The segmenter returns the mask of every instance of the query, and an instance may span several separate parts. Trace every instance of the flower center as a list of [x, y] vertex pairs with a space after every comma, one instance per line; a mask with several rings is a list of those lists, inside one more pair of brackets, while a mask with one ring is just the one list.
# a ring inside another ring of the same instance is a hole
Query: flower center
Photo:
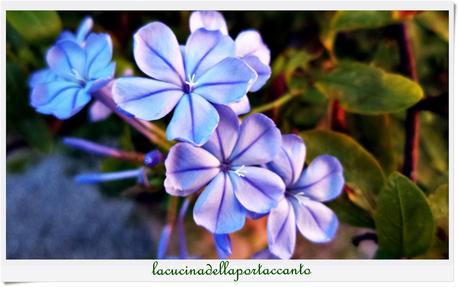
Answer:
[[183, 87], [184, 92], [187, 93], [187, 94], [192, 92], [195, 84], [195, 74], [190, 75], [192, 76], [188, 75], [188, 80], [184, 82]]
[[82, 86], [86, 85], [86, 81], [83, 77], [76, 69], [72, 69], [72, 73], [71, 74], [80, 85]]

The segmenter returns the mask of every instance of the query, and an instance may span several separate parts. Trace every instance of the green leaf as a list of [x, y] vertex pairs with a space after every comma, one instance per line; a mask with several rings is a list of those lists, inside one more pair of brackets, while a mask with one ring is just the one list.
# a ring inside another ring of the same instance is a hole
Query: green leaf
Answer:
[[381, 115], [373, 116], [353, 114], [348, 114], [346, 118], [351, 135], [369, 151], [374, 155], [381, 165], [386, 175], [397, 169], [396, 154], [394, 151], [394, 144], [393, 139], [391, 136], [393, 125], [392, 121], [389, 115]]
[[336, 132], [323, 130], [313, 130], [300, 133], [305, 142], [307, 147], [307, 161], [310, 162], [319, 155], [324, 154], [328, 154], [337, 157], [343, 166], [347, 185], [353, 190], [353, 194], [350, 195], [350, 199], [355, 203], [364, 209], [371, 212], [375, 209], [376, 203], [376, 196], [385, 182], [385, 177], [381, 167], [375, 158], [352, 138], [344, 134]]
[[348, 31], [360, 29], [367, 29], [383, 27], [398, 22], [394, 15], [391, 11], [337, 11], [333, 18], [331, 26], [333, 30], [340, 31]]
[[384, 254], [386, 258], [393, 258], [412, 257], [420, 255], [426, 252], [432, 244], [434, 233], [434, 221], [432, 213], [426, 198], [421, 190], [412, 182], [409, 179], [397, 172], [393, 172], [389, 178], [387, 183], [378, 196], [377, 205], [377, 210], [375, 216], [375, 221], [379, 247], [381, 251], [379, 253]]
[[374, 220], [373, 219], [368, 212], [352, 203], [348, 197], [344, 192], [340, 197], [327, 204], [332, 210], [334, 210], [340, 221], [341, 222], [349, 224], [353, 226], [367, 228], [375, 228]]
[[417, 83], [403, 76], [386, 72], [381, 69], [364, 64], [355, 62], [342, 62], [332, 71], [321, 75], [316, 83], [317, 88], [330, 98], [337, 99], [345, 110], [356, 113], [374, 115], [400, 111], [409, 108], [420, 100], [423, 96], [423, 90]]
[[8, 11], [6, 17], [7, 22], [25, 39], [30, 42], [38, 41], [47, 40], [54, 38], [61, 30], [62, 24], [59, 16], [56, 11]]
[[447, 235], [449, 234], [448, 229], [449, 231], [449, 203], [448, 184], [444, 184], [439, 187], [432, 193], [428, 197], [428, 201], [432, 211], [434, 218], [436, 222], [437, 228], [441, 228]]
[[448, 18], [448, 12], [436, 11], [427, 11], [417, 15], [416, 19], [421, 25], [437, 34], [441, 39], [447, 42], [449, 41], [449, 34], [448, 25], [449, 27]]

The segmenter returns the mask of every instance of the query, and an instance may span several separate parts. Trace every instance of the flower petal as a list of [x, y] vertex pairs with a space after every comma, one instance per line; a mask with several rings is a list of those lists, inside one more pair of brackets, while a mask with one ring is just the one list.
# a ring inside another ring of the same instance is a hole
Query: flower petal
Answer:
[[296, 135], [292, 134], [282, 135], [282, 140], [281, 151], [277, 155], [273, 161], [267, 164], [268, 168], [280, 176], [284, 181], [287, 187], [291, 185], [297, 181], [300, 176], [303, 169], [305, 159], [306, 155], [306, 147], [302, 138]]
[[91, 122], [96, 122], [104, 120], [110, 116], [112, 112], [112, 110], [99, 101], [96, 101], [90, 106], [89, 111], [89, 117]]
[[161, 118], [168, 114], [177, 104], [183, 94], [182, 90], [173, 84], [146, 78], [136, 77], [125, 77], [115, 80], [112, 88], [113, 98], [119, 107], [138, 118], [145, 120], [156, 120]]
[[190, 29], [192, 33], [200, 28], [204, 28], [211, 31], [215, 31], [218, 30], [223, 34], [227, 36], [228, 32], [225, 20], [223, 16], [220, 12], [216, 11], [196, 11], [191, 14], [189, 21]]
[[264, 115], [260, 114], [254, 114], [245, 119], [242, 123], [240, 129], [239, 137], [230, 159], [234, 165], [254, 165], [266, 163], [272, 161], [280, 151], [282, 139], [279, 129], [277, 128], [272, 120]]
[[203, 29], [199, 29], [192, 33], [188, 39], [185, 48], [185, 65], [188, 78], [193, 77], [197, 79], [211, 67], [228, 57], [235, 57], [236, 53], [234, 41], [228, 36], [224, 35], [217, 31], [210, 31]]
[[267, 229], [269, 248], [271, 253], [283, 259], [290, 259], [294, 251], [296, 240], [296, 235], [295, 216], [293, 208], [287, 199], [283, 198], [276, 207], [272, 209], [268, 217]]
[[[91, 33], [88, 38], [85, 44], [86, 58], [86, 75], [89, 80], [94, 80], [103, 76], [101, 72], [105, 70], [110, 63], [112, 56], [112, 52], [113, 50], [111, 38], [108, 34], [101, 34]], [[106, 77], [110, 76], [110, 74], [107, 74]]]
[[219, 114], [220, 120], [217, 127], [209, 139], [202, 147], [211, 153], [222, 162], [226, 160], [230, 156], [233, 149], [237, 140], [239, 131], [239, 119], [231, 109], [225, 106], [221, 105], [216, 105], [216, 108]]
[[175, 84], [181, 87], [185, 78], [185, 74], [183, 65], [183, 61], [178, 42], [172, 30], [161, 22], [154, 22], [144, 26], [137, 31], [134, 36], [134, 57], [137, 64], [144, 73], [158, 80], [164, 81]]
[[256, 259], [260, 260], [269, 259], [280, 259], [279, 257], [275, 255], [270, 252], [269, 248], [265, 248], [265, 249], [259, 251], [253, 255], [251, 259]]
[[58, 37], [56, 41], [56, 43], [58, 43], [64, 41], [72, 41], [76, 42], [77, 41], [75, 35], [71, 32], [67, 30], [65, 31], [63, 31]]
[[248, 91], [255, 92], [257, 91], [267, 82], [271, 75], [271, 69], [269, 65], [266, 65], [262, 63], [258, 57], [251, 55], [250, 56], [246, 56], [242, 58], [257, 74], [257, 78]]
[[198, 78], [194, 89], [194, 93], [199, 94], [211, 102], [219, 104], [228, 104], [232, 102], [238, 101], [247, 93], [248, 89], [256, 79], [256, 73], [242, 60], [237, 58], [229, 57], [223, 60], [206, 71], [202, 76]]
[[58, 76], [53, 72], [50, 69], [46, 68], [47, 69], [42, 69], [35, 72], [30, 76], [28, 83], [29, 87], [32, 88], [37, 85], [47, 83], [55, 80]]
[[220, 171], [220, 163], [214, 156], [203, 149], [199, 148], [187, 143], [178, 143], [171, 148], [165, 161], [166, 173], [166, 179], [164, 183], [165, 188], [168, 193], [175, 196], [187, 196], [201, 188], [216, 176]]
[[327, 155], [323, 155], [315, 158], [307, 168], [301, 175], [298, 181], [292, 186], [288, 188], [290, 191], [301, 194], [317, 201], [329, 201], [339, 196], [343, 189], [345, 181], [343, 174], [343, 169], [338, 159], [332, 156]]
[[76, 37], [76, 41], [80, 43], [82, 43], [86, 38], [86, 37], [90, 32], [93, 26], [93, 20], [91, 17], [87, 16], [81, 22], [77, 30], [75, 35]]
[[226, 106], [230, 107], [237, 115], [245, 114], [248, 113], [251, 109], [250, 103], [247, 95], [245, 95], [239, 101], [231, 103]]
[[235, 194], [240, 203], [248, 210], [257, 213], [261, 214], [269, 212], [282, 199], [285, 190], [285, 186], [281, 178], [274, 173], [266, 169], [258, 167], [249, 167], [243, 166], [235, 171], [230, 171], [229, 174], [234, 187]]
[[48, 64], [52, 71], [64, 78], [71, 80], [77, 79], [81, 78], [84, 74], [85, 65], [86, 61], [86, 56], [85, 52], [82, 47], [74, 42], [68, 41], [64, 41], [58, 43], [49, 49], [47, 53], [46, 58]]
[[214, 240], [217, 252], [220, 259], [225, 259], [231, 255], [232, 253], [231, 239], [229, 235], [227, 234], [215, 234], [214, 236]]
[[237, 231], [242, 228], [245, 222], [245, 210], [238, 201], [234, 195], [232, 183], [228, 175], [221, 172], [213, 179], [198, 198], [194, 207], [193, 214], [194, 219], [197, 224], [204, 227], [210, 232], [218, 234], [225, 234]]
[[174, 114], [167, 128], [166, 133], [168, 140], [179, 140], [189, 142], [195, 145], [200, 146], [207, 142], [209, 138], [216, 128], [219, 121], [219, 115], [215, 108], [201, 96], [194, 94], [186, 94], [180, 100], [174, 112]]
[[66, 119], [72, 116], [82, 109], [91, 98], [87, 91], [83, 89], [78, 85], [76, 83], [62, 80], [44, 84], [40, 84], [34, 87], [31, 96], [31, 105], [40, 113], [47, 114], [51, 114], [60, 119]]
[[304, 237], [315, 243], [323, 243], [331, 241], [335, 235], [339, 225], [337, 217], [333, 211], [322, 203], [305, 198], [298, 199], [297, 197], [289, 199], [294, 208], [297, 227]]
[[253, 30], [247, 30], [240, 33], [235, 39], [237, 54], [239, 57], [243, 57], [252, 55], [258, 57], [262, 64], [269, 65], [270, 61], [270, 51], [263, 41], [261, 35], [257, 31]]

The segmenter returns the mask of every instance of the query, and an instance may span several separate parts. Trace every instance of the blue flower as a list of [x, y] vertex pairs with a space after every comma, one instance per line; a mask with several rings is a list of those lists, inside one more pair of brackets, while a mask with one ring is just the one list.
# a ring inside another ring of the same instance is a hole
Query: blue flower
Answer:
[[261, 114], [255, 114], [246, 118], [241, 124], [233, 111], [228, 107], [220, 105], [216, 107], [220, 115], [220, 123], [206, 144], [199, 148], [188, 143], [179, 143], [173, 146], [165, 160], [166, 172], [165, 188], [168, 193], [175, 196], [187, 196], [204, 188], [194, 207], [193, 214], [195, 222], [215, 234], [227, 234], [241, 229], [244, 224], [247, 212], [266, 213], [272, 209], [283, 196], [285, 186], [281, 178], [271, 171], [258, 166], [273, 160], [280, 150], [281, 140], [280, 132], [275, 126], [272, 120]]
[[39, 112], [45, 114], [51, 114], [60, 119], [66, 119], [72, 116], [82, 109], [91, 100], [91, 94], [106, 85], [113, 77], [115, 68], [115, 64], [111, 62], [112, 54], [112, 44], [110, 36], [107, 34], [88, 33], [93, 23], [90, 18], [86, 18], [82, 23], [75, 35], [67, 31], [62, 33], [55, 45], [49, 49], [46, 56], [46, 60], [49, 68], [41, 70], [33, 74], [29, 80], [29, 85], [32, 90], [30, 97], [30, 104]]
[[[249, 91], [254, 92], [259, 90], [267, 81], [271, 75], [270, 62], [270, 51], [264, 42], [260, 34], [254, 30], [245, 30], [238, 34], [235, 40], [236, 50], [237, 56], [244, 60], [257, 74], [257, 79], [251, 86]], [[214, 11], [196, 11], [191, 14], [189, 21], [191, 33], [201, 28], [204, 28], [210, 31], [220, 31], [223, 35], [228, 35], [228, 29], [224, 17], [220, 12]], [[250, 111], [250, 103], [246, 94], [241, 101], [228, 105], [238, 114], [242, 114]]]
[[295, 135], [283, 135], [281, 151], [274, 160], [266, 165], [271, 170], [282, 178], [286, 186], [285, 196], [276, 207], [270, 211], [267, 224], [269, 249], [273, 255], [286, 259], [291, 257], [295, 246], [297, 229], [308, 239], [313, 242], [322, 243], [330, 241], [334, 236], [338, 227], [338, 221], [334, 212], [322, 203], [333, 199], [340, 195], [345, 183], [341, 164], [335, 157], [327, 155], [317, 156], [306, 169], [302, 171], [307, 149], [302, 139]]
[[121, 78], [115, 81], [113, 88], [114, 99], [120, 108], [138, 118], [145, 120], [158, 120], [176, 108], [166, 131], [167, 138], [189, 142], [199, 146], [205, 143], [217, 126], [219, 119], [219, 114], [212, 104], [228, 104], [239, 100], [244, 96], [252, 82], [256, 79], [256, 75], [250, 67], [243, 61], [235, 57], [235, 45], [231, 39], [217, 31], [208, 31], [204, 29], [199, 29], [190, 35], [185, 46], [180, 46], [175, 36], [169, 27], [159, 22], [153, 22], [141, 28], [134, 36], [134, 56], [139, 69], [152, 78], [132, 77]]

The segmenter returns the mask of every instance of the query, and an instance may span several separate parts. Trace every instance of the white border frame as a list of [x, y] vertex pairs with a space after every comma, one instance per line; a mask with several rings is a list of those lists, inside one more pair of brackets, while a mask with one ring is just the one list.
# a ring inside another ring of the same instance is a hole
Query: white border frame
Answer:
[[[299, 0], [277, 1], [268, 0], [228, 1], [203, 0], [199, 1], [116, 1], [112, 0], [98, 1], [53, 1], [6, 1], [1, 3], [1, 30], [2, 34], [1, 53], [5, 56], [6, 34], [6, 10], [170, 10], [276, 10], [281, 11], [298, 10], [449, 10], [449, 124], [450, 132], [449, 155], [449, 176], [450, 212], [449, 221], [450, 229], [449, 259], [443, 260], [277, 260], [229, 260], [233, 267], [255, 266], [258, 262], [267, 267], [297, 267], [300, 262], [312, 270], [312, 274], [308, 276], [271, 276], [267, 277], [259, 276], [242, 277], [240, 281], [325, 281], [329, 282], [346, 281], [405, 281], [426, 282], [437, 281], [450, 282], [454, 280], [453, 274], [455, 253], [453, 241], [455, 231], [453, 219], [454, 210], [453, 202], [457, 201], [454, 191], [457, 166], [458, 161], [453, 151], [456, 134], [453, 130], [455, 120], [453, 111], [457, 104], [453, 99], [453, 65], [456, 61], [453, 49], [455, 37], [455, 7], [453, 2], [439, 1], [394, 1], [390, 0], [383, 2], [357, 1], [314, 1], [308, 2]], [[0, 168], [2, 183], [1, 204], [0, 208], [2, 217], [0, 224], [2, 244], [1, 249], [2, 280], [8, 282], [31, 281], [172, 281], [233, 281], [233, 276], [225, 277], [155, 277], [151, 275], [152, 260], [6, 260], [6, 168], [4, 163]], [[6, 57], [1, 57], [1, 91], [0, 110], [2, 114], [0, 127], [2, 151], [0, 161], [6, 163]], [[203, 267], [207, 263], [218, 265], [218, 260], [164, 260], [160, 262], [163, 267], [180, 267], [187, 266]]]

